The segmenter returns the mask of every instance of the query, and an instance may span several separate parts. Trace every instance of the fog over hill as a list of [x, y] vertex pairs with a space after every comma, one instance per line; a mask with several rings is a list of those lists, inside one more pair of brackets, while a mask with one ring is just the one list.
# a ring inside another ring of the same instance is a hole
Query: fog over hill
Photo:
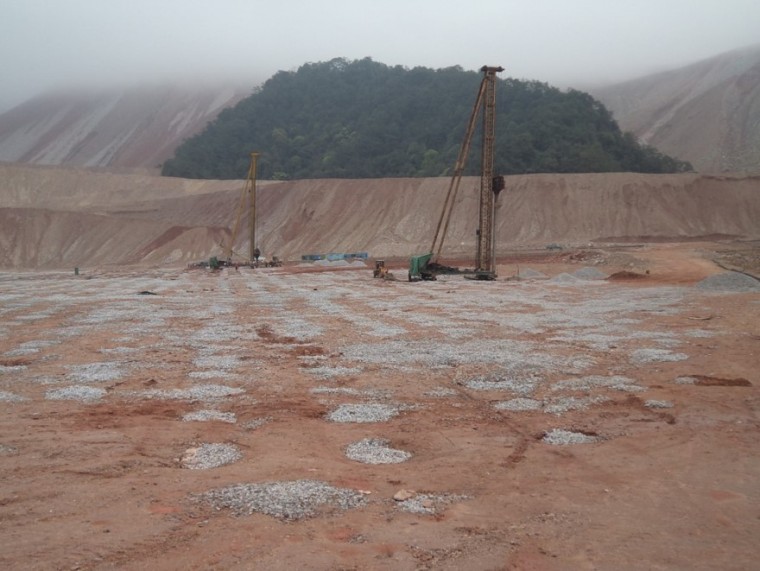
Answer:
[[[252, 88], [213, 83], [202, 88], [182, 84], [82, 92], [48, 93], [34, 98], [0, 115], [0, 161], [32, 164], [157, 170], [185, 139], [197, 133], [223, 109], [232, 106], [251, 93]], [[644, 142], [671, 156], [689, 162], [700, 172], [742, 171], [760, 173], [760, 45], [729, 52], [680, 68], [593, 90], [592, 94], [609, 108], [624, 131], [630, 131]]]
[[172, 156], [176, 147], [185, 139], [198, 132], [223, 109], [236, 103], [251, 92], [249, 88], [219, 85], [201, 87], [184, 85], [162, 85], [130, 88], [48, 93], [34, 98], [0, 116], [0, 161], [47, 165], [138, 168], [158, 169], [163, 162]]
[[674, 70], [651, 75], [593, 91], [593, 95], [602, 101], [612, 112], [623, 130], [631, 131], [645, 143], [654, 146], [666, 154], [688, 161], [700, 172], [742, 171], [755, 173], [760, 172], [760, 44], [748, 48], [732, 51]]

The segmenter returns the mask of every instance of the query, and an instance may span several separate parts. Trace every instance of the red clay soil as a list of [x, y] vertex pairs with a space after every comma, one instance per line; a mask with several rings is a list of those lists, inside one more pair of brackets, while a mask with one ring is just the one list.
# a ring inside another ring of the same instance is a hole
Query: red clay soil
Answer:
[[[106, 570], [111, 569], [515, 570], [556, 571], [604, 569], [746, 570], [755, 568], [760, 554], [760, 459], [756, 447], [760, 422], [760, 294], [699, 293], [693, 284], [723, 270], [708, 261], [711, 244], [646, 247], [636, 251], [635, 262], [651, 271], [647, 279], [569, 287], [542, 280], [511, 282], [514, 265], [500, 266], [498, 280], [488, 283], [449, 278], [420, 285], [372, 279], [371, 269], [305, 274], [286, 268], [209, 272], [110, 270], [75, 277], [70, 273], [2, 273], [2, 278], [0, 464], [0, 565], [6, 569]], [[641, 392], [601, 391], [606, 400], [561, 414], [499, 410], [495, 404], [516, 397], [508, 392], [470, 389], [465, 381], [492, 373], [492, 354], [475, 348], [495, 341], [506, 351], [525, 344], [536, 349], [524, 357], [568, 359], [567, 364], [586, 362], [584, 375], [561, 369], [549, 374], [532, 398], [552, 400], [557, 394], [553, 384], [590, 375], [631, 377]], [[366, 506], [289, 522], [258, 513], [239, 516], [197, 500], [198, 494], [232, 484], [301, 480], [317, 480], [364, 493]], [[317, 387], [383, 391], [390, 401], [408, 406], [396, 417], [384, 423], [338, 424], [324, 417], [340, 403], [363, 401], [358, 395], [313, 393]], [[402, 464], [366, 465], [346, 458], [345, 446], [366, 437], [381, 437], [414, 456]], [[179, 463], [184, 451], [201, 443], [228, 443], [240, 449], [243, 459], [219, 468], [189, 471]], [[206, 382], [245, 388], [245, 394], [213, 402], [139, 398], [140, 391], [189, 388]], [[400, 490], [458, 497], [429, 515], [403, 512], [392, 498]], [[212, 349], [237, 356], [233, 377], [199, 381], [188, 376]], [[120, 378], [86, 383], [70, 379], [77, 365], [119, 361], [125, 368]], [[473, 362], [427, 366], [413, 361], [440, 347], [471, 347]], [[47, 399], [48, 391], [81, 384], [105, 389], [105, 396], [95, 403]], [[551, 446], [541, 438], [555, 427], [601, 438], [598, 443]], [[203, 408], [236, 414], [237, 422], [181, 422], [183, 415]], [[352, 362], [352, 348], [392, 342], [381, 361]], [[656, 346], [667, 354], [687, 354], [686, 360], [631, 361], [632, 356]], [[529, 265], [551, 277], [584, 265], [549, 261]], [[320, 328], [307, 342], [285, 326], [296, 317]], [[342, 365], [358, 369], [320, 381], [315, 366]], [[197, 334], [232, 327], [236, 336], [216, 344]], [[623, 317], [627, 325], [611, 340], [608, 327]], [[607, 272], [623, 271], [631, 257], [624, 264], [595, 266]], [[402, 325], [404, 332], [384, 333], [378, 326]], [[137, 296], [144, 287], [159, 295]]]

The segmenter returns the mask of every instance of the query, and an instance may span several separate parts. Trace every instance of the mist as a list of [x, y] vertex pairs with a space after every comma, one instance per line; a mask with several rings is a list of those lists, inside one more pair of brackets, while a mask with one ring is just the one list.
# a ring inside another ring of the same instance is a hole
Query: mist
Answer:
[[760, 41], [760, 3], [755, 0], [638, 0], [629, 3], [604, 0], [477, 0], [469, 5], [451, 0], [282, 0], [278, 2], [251, 0], [72, 0], [61, 2], [39, 0], [0, 0], [5, 32], [0, 36], [1, 112], [50, 90], [119, 87], [161, 82], [230, 83], [245, 86], [258, 85], [279, 70], [293, 70], [305, 63], [341, 57], [356, 59], [367, 57], [389, 65], [444, 67], [456, 65], [475, 70], [485, 64], [505, 66], [504, 76], [544, 81], [556, 86], [585, 88], [618, 82], [661, 70], [671, 69]]

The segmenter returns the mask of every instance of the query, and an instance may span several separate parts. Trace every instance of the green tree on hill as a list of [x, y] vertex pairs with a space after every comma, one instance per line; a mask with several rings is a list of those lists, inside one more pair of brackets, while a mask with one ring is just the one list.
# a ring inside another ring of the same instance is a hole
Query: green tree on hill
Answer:
[[[199, 134], [185, 141], [163, 167], [163, 175], [193, 178], [240, 179], [247, 173], [250, 151], [260, 151], [259, 176], [274, 179], [408, 177], [449, 175], [455, 162], [482, 74], [456, 66], [442, 69], [391, 67], [366, 58], [355, 62], [340, 58], [326, 62], [305, 64], [294, 72], [279, 72], [235, 107], [225, 110]], [[554, 172], [601, 172], [624, 171], [661, 173], [691, 170], [691, 166], [638, 143], [632, 135], [622, 133], [606, 107], [587, 94], [576, 90], [562, 91], [540, 82], [500, 78], [497, 88], [497, 130], [495, 150], [495, 170], [503, 174]], [[469, 161], [469, 175], [478, 170], [479, 137], [477, 133]]]

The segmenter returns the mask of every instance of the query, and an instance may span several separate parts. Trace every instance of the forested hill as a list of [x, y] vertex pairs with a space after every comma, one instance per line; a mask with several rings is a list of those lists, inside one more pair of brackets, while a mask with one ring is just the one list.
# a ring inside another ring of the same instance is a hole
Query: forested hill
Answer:
[[[296, 72], [278, 72], [251, 96], [223, 112], [202, 132], [184, 142], [163, 166], [162, 175], [192, 178], [241, 179], [247, 174], [251, 151], [259, 151], [258, 177], [271, 179], [416, 177], [448, 175], [453, 169], [483, 74], [454, 67], [442, 69], [391, 67], [367, 58], [355, 61], [342, 59], [302, 65]], [[502, 174], [533, 173], [612, 172], [623, 171], [658, 173], [687, 171], [690, 165], [638, 144], [632, 134], [622, 133], [607, 108], [584, 92], [572, 90], [565, 92], [540, 82], [511, 79], [497, 80], [495, 171]], [[476, 134], [469, 162], [469, 173], [477, 172], [480, 136]]]

